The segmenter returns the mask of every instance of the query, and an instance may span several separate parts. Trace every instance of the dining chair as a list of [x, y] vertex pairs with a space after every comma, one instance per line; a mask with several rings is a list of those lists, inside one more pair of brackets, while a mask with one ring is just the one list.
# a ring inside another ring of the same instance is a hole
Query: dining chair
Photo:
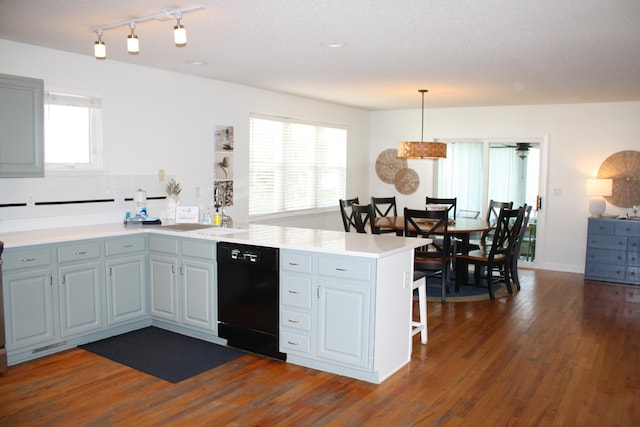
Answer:
[[[414, 270], [426, 272], [427, 287], [436, 287], [440, 289], [442, 303], [446, 303], [446, 295], [448, 291], [451, 267], [454, 262], [455, 251], [450, 250], [451, 240], [448, 231], [448, 211], [430, 211], [404, 208], [404, 232], [406, 237], [418, 237], [431, 239], [430, 243], [415, 249], [414, 258]], [[429, 286], [428, 279], [433, 277], [441, 279], [439, 286]], [[442, 236], [441, 244], [436, 244], [433, 236]]]
[[480, 286], [485, 279], [488, 290], [491, 299], [495, 299], [493, 288], [493, 284], [500, 281], [504, 282], [510, 294], [514, 293], [511, 284], [509, 263], [511, 259], [510, 255], [513, 250], [517, 233], [522, 222], [523, 216], [523, 208], [514, 209], [502, 208], [499, 212], [494, 234], [490, 244], [471, 251], [467, 254], [458, 254], [457, 259], [464, 261], [470, 264], [474, 265], [474, 277], [477, 285]]
[[477, 250], [488, 244], [490, 245], [492, 237], [495, 231], [495, 227], [501, 208], [513, 209], [513, 202], [502, 202], [491, 199], [488, 206], [485, 219], [491, 226], [491, 228], [481, 234], [479, 240], [473, 240], [469, 242], [469, 250]]
[[[371, 204], [373, 207], [374, 215], [374, 219], [377, 217], [398, 216], [397, 211], [397, 207], [395, 195], [390, 197], [371, 197]], [[380, 232], [385, 233], [396, 232], [396, 234], [401, 236], [403, 234], [401, 232], [397, 232], [393, 230], [383, 230]]]
[[457, 197], [451, 198], [438, 198], [426, 196], [426, 209], [429, 210], [429, 205], [448, 205], [447, 211], [453, 214], [452, 219], [455, 220], [457, 216]]
[[360, 203], [358, 197], [350, 199], [339, 199], [339, 205], [343, 223], [346, 232], [350, 232], [351, 226], [355, 227], [353, 216], [352, 205]]
[[381, 229], [375, 226], [373, 221], [375, 217], [374, 214], [373, 208], [371, 204], [364, 205], [352, 204], [352, 211], [354, 222], [355, 228], [358, 233], [367, 233], [367, 228], [370, 230], [371, 234], [381, 234]]
[[521, 246], [526, 233], [530, 217], [532, 206], [527, 206], [526, 204], [522, 207], [523, 213], [523, 218], [517, 231], [514, 244], [510, 256], [511, 258], [509, 264], [510, 274], [518, 290], [521, 289], [518, 272], [518, 260], [521, 254]]
[[412, 336], [421, 333], [421, 343], [426, 344], [428, 339], [427, 322], [427, 305], [426, 292], [427, 274], [422, 271], [414, 270], [412, 289], [412, 293], [417, 289], [419, 306], [419, 321], [413, 321], [413, 300], [411, 306], [411, 316], [410, 327]]

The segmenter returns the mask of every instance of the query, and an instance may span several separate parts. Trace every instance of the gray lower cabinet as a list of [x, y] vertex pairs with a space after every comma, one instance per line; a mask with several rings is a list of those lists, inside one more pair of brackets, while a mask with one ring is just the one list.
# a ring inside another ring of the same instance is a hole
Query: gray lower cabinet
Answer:
[[287, 361], [339, 373], [349, 372], [352, 376], [354, 371], [373, 372], [373, 307], [375, 292], [376, 262], [363, 258], [312, 254], [305, 252], [281, 250], [280, 299], [280, 351], [288, 354]]
[[217, 313], [215, 289], [215, 242], [152, 235], [149, 237], [150, 297], [151, 302], [150, 313], [152, 317], [179, 325], [196, 328], [215, 333], [217, 329]]
[[585, 268], [585, 279], [606, 281], [640, 285], [640, 221], [593, 218], [589, 218], [588, 228], [587, 249]]
[[99, 240], [87, 240], [59, 246], [57, 248], [59, 294], [61, 326], [61, 337], [66, 338], [76, 335], [84, 334], [104, 328], [103, 300], [104, 302], [100, 244]]
[[24, 350], [36, 349], [51, 344], [55, 341], [56, 335], [54, 316], [54, 290], [51, 249], [47, 244], [43, 246], [31, 246], [26, 248], [5, 250], [3, 261], [3, 275], [6, 335], [6, 347], [9, 355]]
[[107, 324], [110, 326], [146, 318], [148, 314], [146, 268], [147, 264], [146, 249], [146, 236], [135, 236], [109, 239], [105, 241], [106, 269], [107, 315]]

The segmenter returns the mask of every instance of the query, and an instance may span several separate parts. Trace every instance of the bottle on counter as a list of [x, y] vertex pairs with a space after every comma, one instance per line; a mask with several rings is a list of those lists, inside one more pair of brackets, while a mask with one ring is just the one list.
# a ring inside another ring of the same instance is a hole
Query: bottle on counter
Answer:
[[216, 210], [213, 217], [213, 225], [220, 226], [222, 222], [222, 216], [218, 208], [216, 206]]
[[203, 224], [212, 224], [212, 216], [209, 210], [207, 210], [207, 211], [203, 218]]

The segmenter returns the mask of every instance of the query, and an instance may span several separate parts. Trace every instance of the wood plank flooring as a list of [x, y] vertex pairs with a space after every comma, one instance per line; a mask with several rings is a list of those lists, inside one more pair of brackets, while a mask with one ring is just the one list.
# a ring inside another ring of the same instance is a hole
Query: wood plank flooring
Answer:
[[429, 343], [422, 346], [416, 334], [411, 362], [379, 386], [252, 355], [248, 355], [178, 384], [168, 383], [79, 349], [75, 349], [11, 367], [0, 379], [0, 426], [148, 426], [152, 425], [263, 426], [461, 426], [640, 426], [640, 287], [585, 281], [580, 274], [524, 270], [521, 275], [522, 290], [512, 296], [494, 301], [463, 303], [428, 303]]

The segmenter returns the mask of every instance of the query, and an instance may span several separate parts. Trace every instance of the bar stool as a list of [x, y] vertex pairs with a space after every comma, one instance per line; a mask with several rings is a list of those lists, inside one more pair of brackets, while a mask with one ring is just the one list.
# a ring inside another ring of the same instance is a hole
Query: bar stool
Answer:
[[421, 333], [421, 344], [427, 344], [427, 311], [426, 288], [426, 273], [421, 271], [414, 271], [412, 290], [412, 298], [413, 296], [413, 290], [418, 289], [419, 305], [419, 321], [413, 321], [413, 302], [412, 300], [411, 321], [411, 330], [412, 336]]

